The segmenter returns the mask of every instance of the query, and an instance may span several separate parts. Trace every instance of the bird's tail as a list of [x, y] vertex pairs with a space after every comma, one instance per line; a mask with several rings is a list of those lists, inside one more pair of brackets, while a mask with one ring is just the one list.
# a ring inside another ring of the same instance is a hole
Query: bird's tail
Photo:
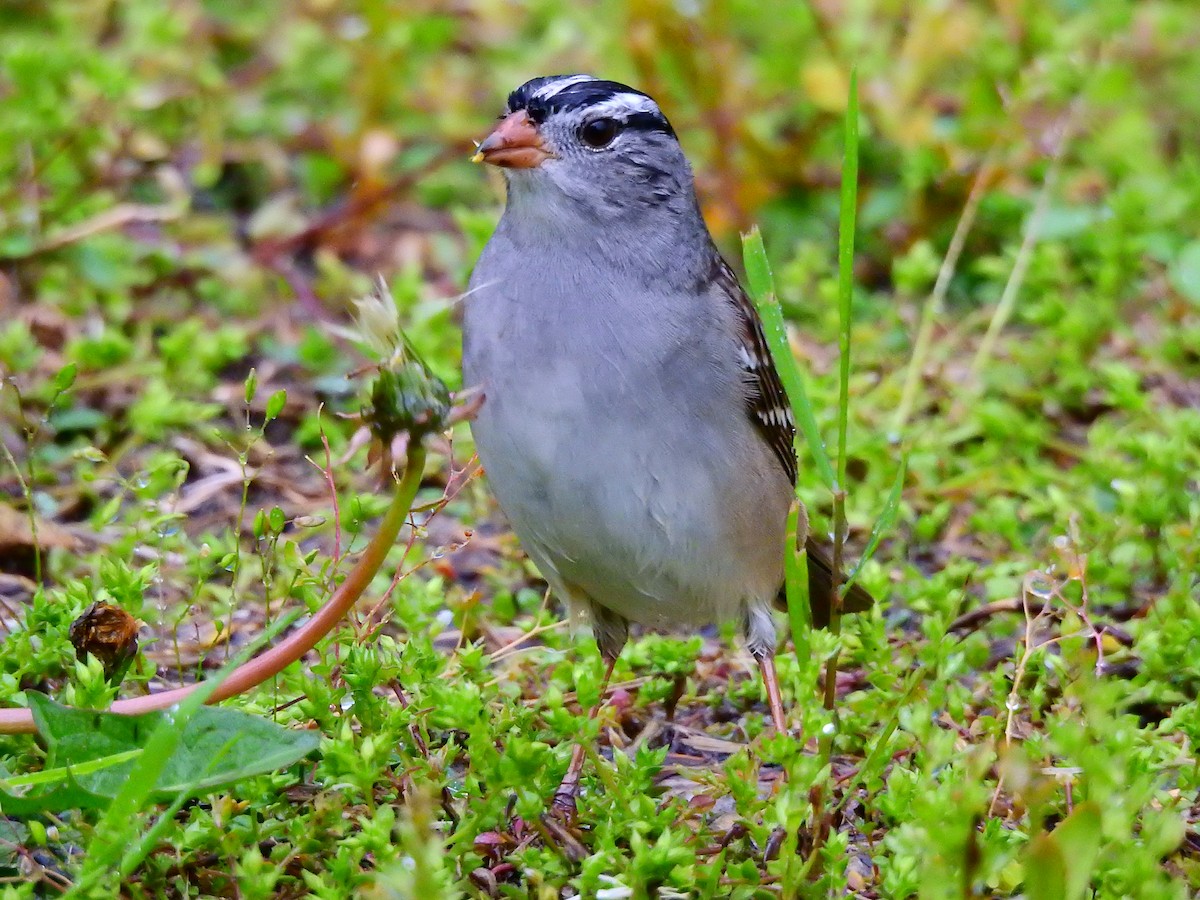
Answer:
[[[827, 551], [815, 542], [810, 534], [806, 540], [808, 584], [813, 626], [819, 628], [828, 627], [832, 613], [830, 598], [832, 590], [833, 576], [832, 561]], [[844, 598], [842, 610], [846, 612], [863, 612], [874, 604], [874, 598], [858, 584], [854, 584]], [[787, 606], [785, 589], [781, 589], [776, 601], [777, 609], [786, 610]]]

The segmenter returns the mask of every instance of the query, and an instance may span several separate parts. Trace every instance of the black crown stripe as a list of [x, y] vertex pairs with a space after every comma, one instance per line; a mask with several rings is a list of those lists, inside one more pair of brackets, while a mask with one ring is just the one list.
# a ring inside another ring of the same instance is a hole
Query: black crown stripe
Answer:
[[[537, 97], [537, 91], [562, 79], [574, 77], [570, 75], [557, 75], [532, 79], [509, 94], [507, 108], [509, 113], [524, 109], [535, 122], [541, 123], [549, 115], [565, 111], [579, 111], [612, 99], [619, 94], [628, 94], [653, 99], [643, 92], [618, 82], [596, 79], [570, 84], [548, 97]], [[659, 132], [674, 135], [674, 131], [666, 118], [659, 112], [637, 111], [623, 117], [626, 129]]]

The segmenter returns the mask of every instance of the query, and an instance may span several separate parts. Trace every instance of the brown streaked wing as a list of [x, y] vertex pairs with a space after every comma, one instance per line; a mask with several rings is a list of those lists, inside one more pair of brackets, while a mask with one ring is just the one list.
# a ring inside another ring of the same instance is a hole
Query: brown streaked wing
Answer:
[[741, 363], [746, 371], [751, 388], [747, 398], [746, 412], [773, 452], [791, 484], [795, 485], [798, 472], [794, 445], [795, 427], [790, 404], [772, 359], [757, 311], [730, 268], [723, 259], [718, 258], [713, 275], [713, 280], [738, 311], [741, 328], [739, 336], [740, 342]]

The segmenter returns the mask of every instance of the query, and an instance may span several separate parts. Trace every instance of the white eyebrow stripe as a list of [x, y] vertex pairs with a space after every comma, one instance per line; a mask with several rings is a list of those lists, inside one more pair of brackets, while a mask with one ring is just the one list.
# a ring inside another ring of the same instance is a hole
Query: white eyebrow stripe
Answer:
[[660, 114], [656, 103], [648, 97], [639, 94], [627, 93], [614, 94], [608, 99], [592, 105], [587, 108], [589, 113], [599, 115], [627, 115], [639, 113], [651, 113]]
[[534, 92], [534, 96], [544, 100], [552, 97], [569, 87], [573, 85], [596, 80], [594, 76], [583, 74], [579, 74], [565, 77], [544, 86]]

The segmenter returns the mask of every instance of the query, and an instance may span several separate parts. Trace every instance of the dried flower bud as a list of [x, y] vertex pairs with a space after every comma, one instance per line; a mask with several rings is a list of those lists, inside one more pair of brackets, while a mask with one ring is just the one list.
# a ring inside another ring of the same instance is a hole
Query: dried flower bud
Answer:
[[118, 683], [125, 667], [138, 652], [138, 633], [139, 623], [127, 611], [110, 604], [96, 601], [83, 614], [72, 623], [69, 630], [69, 638], [76, 650], [77, 655], [82, 661], [90, 654], [98, 659], [104, 667], [105, 677]]
[[430, 372], [422, 361], [413, 356], [396, 362], [393, 367], [382, 368], [371, 387], [369, 406], [363, 408], [362, 415], [375, 437], [387, 447], [400, 432], [407, 432], [411, 439], [419, 441], [429, 434], [444, 429], [451, 408], [450, 393], [445, 384]]
[[404, 344], [396, 304], [385, 281], [380, 276], [374, 293], [354, 300], [356, 326], [361, 340], [376, 354], [383, 365], [389, 364], [396, 355], [404, 352]]
[[369, 390], [369, 403], [362, 408], [362, 419], [381, 448], [386, 463], [390, 466], [390, 451], [398, 437], [419, 441], [429, 434], [444, 429], [451, 409], [450, 393], [445, 384], [431, 372], [401, 331], [397, 308], [385, 282], [381, 278], [373, 295], [356, 300], [356, 321], [361, 339], [380, 357], [378, 373]]

